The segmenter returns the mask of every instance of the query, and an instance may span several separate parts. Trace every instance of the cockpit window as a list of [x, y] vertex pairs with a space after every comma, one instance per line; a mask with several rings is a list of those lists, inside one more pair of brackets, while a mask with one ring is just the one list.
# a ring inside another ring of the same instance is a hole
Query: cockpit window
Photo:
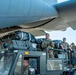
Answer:
[[[9, 72], [12, 65], [12, 63], [13, 61], [12, 62], [13, 56], [14, 55], [9, 54], [5, 54], [5, 55], [2, 53], [0, 53], [0, 75], [8, 75]], [[10, 63], [9, 64], [9, 62], [10, 62]]]
[[62, 61], [63, 60], [51, 59], [49, 60], [47, 60], [47, 69], [48, 71], [53, 70], [63, 70]]
[[21, 74], [21, 68], [22, 62], [21, 64], [22, 60], [22, 54], [20, 54], [16, 65], [15, 72], [14, 70], [14, 75]]

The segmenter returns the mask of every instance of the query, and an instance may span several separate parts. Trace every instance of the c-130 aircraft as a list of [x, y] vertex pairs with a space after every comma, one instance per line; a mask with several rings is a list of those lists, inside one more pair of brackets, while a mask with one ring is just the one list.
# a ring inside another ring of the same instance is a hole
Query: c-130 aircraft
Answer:
[[[0, 32], [3, 36], [4, 35], [6, 31], [7, 32], [17, 30], [17, 29], [29, 32], [35, 35], [41, 35], [43, 34], [42, 31], [47, 30], [64, 30], [68, 27], [73, 27], [71, 28], [76, 29], [76, 25], [75, 27], [76, 21], [76, 1], [74, 0], [69, 0], [65, 2], [57, 4], [57, 0], [49, 0], [50, 3], [47, 2], [49, 1], [43, 0], [0, 0], [0, 30], [1, 28]], [[29, 57], [30, 58], [29, 63], [33, 61], [32, 59], [34, 58], [38, 60], [39, 61], [33, 60], [39, 65], [35, 65], [35, 67], [33, 67], [37, 70], [36, 75], [66, 75], [63, 72], [63, 65], [62, 67], [63, 60], [59, 59], [51, 60], [48, 58], [46, 58], [47, 54], [44, 52], [40, 52], [20, 50], [17, 52], [9, 53], [1, 53], [4, 54], [2, 58], [2, 60], [0, 56], [0, 64], [2, 64], [0, 68], [0, 75], [23, 75], [23, 61], [25, 56], [25, 58]], [[21, 44], [21, 40], [13, 40], [16, 44], [15, 46], [19, 44], [21, 49], [21, 45], [23, 47], [24, 44], [23, 39]], [[29, 67], [32, 69], [28, 69], [31, 71], [29, 75], [35, 75], [35, 70], [33, 68]], [[16, 69], [20, 69], [20, 73], [16, 73]], [[54, 67], [53, 63], [54, 61], [56, 65]], [[71, 74], [72, 75], [76, 75], [76, 70], [75, 73]], [[27, 46], [24, 48], [27, 50]], [[17, 66], [20, 66], [20, 68], [17, 68]], [[51, 68], [54, 71], [50, 71]], [[31, 43], [30, 41], [29, 45]], [[47, 65], [48, 63], [50, 65]], [[50, 64], [51, 61], [51, 66]], [[46, 69], [47, 66], [47, 71]], [[3, 33], [4, 31], [4, 34]], [[20, 43], [17, 43], [18, 42]], [[19, 46], [18, 47], [19, 49]], [[46, 63], [47, 61], [47, 64]], [[2, 67], [4, 68], [1, 68]]]
[[19, 29], [23, 29], [21, 30], [29, 32], [35, 35], [41, 35], [44, 33], [41, 31], [48, 30], [64, 30], [68, 27], [73, 27], [71, 28], [76, 29], [76, 24], [75, 26], [76, 22], [76, 0], [69, 0], [61, 3], [57, 3], [57, 0], [47, 0], [49, 1], [45, 0], [0, 0], [0, 33], [7, 32]]

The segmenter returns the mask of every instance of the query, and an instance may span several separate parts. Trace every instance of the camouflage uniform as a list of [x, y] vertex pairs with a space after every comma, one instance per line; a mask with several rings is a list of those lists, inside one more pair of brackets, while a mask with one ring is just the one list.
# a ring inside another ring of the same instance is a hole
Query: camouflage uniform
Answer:
[[54, 46], [52, 40], [51, 39], [47, 40], [45, 39], [42, 43], [42, 47], [45, 51], [47, 47], [48, 49], [49, 45], [51, 49], [53, 46]]
[[62, 42], [61, 44], [65, 50], [69, 49], [69, 44], [66, 42]]
[[69, 48], [73, 51], [76, 51], [76, 46], [73, 46]]
[[23, 68], [24, 71], [24, 75], [28, 75], [28, 66]]
[[[17, 66], [14, 73], [16, 75], [17, 74], [21, 74], [21, 66]], [[28, 65], [27, 67], [23, 67], [23, 75], [28, 75]]]
[[[62, 49], [66, 50], [69, 49], [69, 44], [67, 42], [63, 42], [61, 43]], [[65, 58], [68, 59], [68, 53], [67, 52], [62, 54], [65, 54]], [[62, 52], [61, 51], [61, 53], [62, 53]]]
[[54, 56], [53, 51], [51, 50], [54, 46], [54, 45], [51, 39], [47, 40], [45, 39], [42, 43], [42, 47], [43, 51], [50, 50], [48, 52], [48, 56], [51, 58], [55, 57]]
[[74, 53], [73, 52], [73, 56], [75, 56], [76, 58], [76, 46], [73, 46], [72, 49]]

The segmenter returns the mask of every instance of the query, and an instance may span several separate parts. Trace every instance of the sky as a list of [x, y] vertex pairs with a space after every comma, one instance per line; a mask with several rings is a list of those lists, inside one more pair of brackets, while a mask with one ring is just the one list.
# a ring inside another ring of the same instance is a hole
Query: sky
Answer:
[[[62, 40], [64, 36], [65, 38], [66, 36], [67, 41], [69, 44], [73, 42], [76, 44], [76, 30], [73, 30], [73, 29], [69, 27], [69, 29], [68, 27], [66, 31], [53, 31], [47, 32], [50, 34], [50, 38], [53, 40]], [[68, 1], [66, 0], [58, 0], [58, 3], [65, 1]], [[37, 37], [40, 38], [45, 38], [45, 36], [39, 36], [41, 37]]]
[[[66, 37], [68, 43], [71, 44], [73, 41], [76, 45], [76, 30], [73, 30], [73, 29], [69, 27], [69, 29], [68, 27], [66, 31], [52, 31], [48, 32], [48, 31], [46, 32], [50, 34], [50, 38], [53, 40], [62, 40], [64, 36], [65, 37]], [[45, 38], [45, 36], [39, 36], [41, 37], [36, 37], [39, 38]]]

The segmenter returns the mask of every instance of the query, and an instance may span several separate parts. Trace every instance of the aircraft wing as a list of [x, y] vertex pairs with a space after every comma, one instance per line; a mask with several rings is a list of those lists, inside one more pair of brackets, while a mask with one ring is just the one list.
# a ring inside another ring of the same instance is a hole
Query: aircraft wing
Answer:
[[[27, 24], [28, 27], [22, 26], [23, 28], [25, 28], [25, 29], [30, 29], [31, 28], [31, 29], [33, 28], [38, 31], [38, 30], [47, 30], [50, 31], [51, 30], [52, 31], [52, 30], [66, 30], [68, 27], [70, 27], [75, 30], [76, 29], [76, 1], [75, 0], [70, 0], [65, 2], [67, 2], [59, 3], [59, 4], [55, 4], [53, 6], [56, 10], [57, 11], [59, 16], [58, 17], [55, 17], [51, 19], [48, 19], [43, 21], [35, 22], [34, 23]], [[29, 27], [30, 25], [31, 27]], [[32, 26], [31, 25], [32, 25]]]
[[[65, 2], [59, 3], [57, 3], [57, 0], [49, 0], [47, 1], [47, 0], [8, 0], [4, 1], [6, 0], [1, 0], [0, 3], [0, 27], [1, 31], [0, 29], [1, 34], [3, 32], [7, 32], [12, 30], [16, 30], [18, 29], [29, 32], [37, 36], [37, 35], [41, 35], [44, 34], [44, 30], [64, 30], [68, 27], [73, 27], [71, 28], [76, 29], [76, 1], [74, 0], [70, 0]], [[48, 1], [52, 1], [49, 3]], [[1, 9], [2, 8], [4, 9]]]

